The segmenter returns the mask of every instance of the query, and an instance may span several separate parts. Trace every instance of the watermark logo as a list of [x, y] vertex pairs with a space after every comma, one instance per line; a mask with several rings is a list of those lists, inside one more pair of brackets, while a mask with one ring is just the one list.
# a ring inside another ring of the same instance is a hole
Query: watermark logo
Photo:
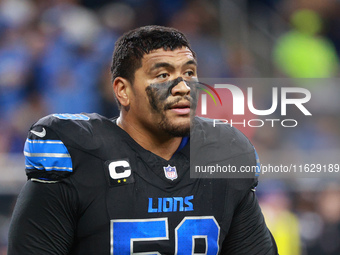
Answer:
[[217, 97], [222, 107], [222, 101], [219, 95], [215, 89], [214, 88], [214, 87], [204, 83], [200, 82], [199, 83], [200, 86], [198, 88], [206, 93], [206, 94], [202, 93], [201, 96], [202, 103], [201, 104], [201, 111], [202, 115], [206, 115], [207, 113], [207, 93], [212, 99], [215, 105], [217, 105], [217, 104], [216, 100], [212, 94], [209, 90], [211, 90]]
[[[311, 94], [309, 90], [305, 88], [295, 87], [272, 87], [271, 90], [270, 107], [266, 109], [257, 109], [254, 104], [254, 91], [253, 87], [249, 87], [244, 91], [237, 86], [232, 84], [216, 84], [213, 86], [202, 83], [199, 83], [207, 88], [200, 88], [204, 93], [200, 94], [201, 104], [201, 115], [207, 118], [207, 110], [208, 106], [207, 99], [207, 93], [213, 100], [216, 107], [217, 103], [216, 100], [210, 91], [214, 93], [219, 100], [222, 107], [222, 98], [221, 100], [222, 93], [227, 93], [231, 94], [232, 104], [232, 112], [233, 116], [245, 115], [246, 110], [254, 116], [268, 116], [275, 113], [276, 115], [287, 116], [287, 106], [292, 105], [290, 106], [295, 107], [305, 116], [312, 116], [312, 115], [305, 105], [311, 98]], [[214, 126], [218, 124], [224, 124], [228, 123], [232, 125], [240, 125], [252, 127], [260, 127], [264, 126], [265, 122], [271, 123], [271, 126], [274, 127], [276, 122], [280, 122], [282, 127], [295, 127], [299, 123], [294, 119], [279, 119], [275, 118], [261, 119], [253, 119], [240, 121], [236, 122], [231, 119], [214, 119]], [[280, 112], [277, 113], [278, 108]], [[219, 92], [216, 91], [217, 88]]]

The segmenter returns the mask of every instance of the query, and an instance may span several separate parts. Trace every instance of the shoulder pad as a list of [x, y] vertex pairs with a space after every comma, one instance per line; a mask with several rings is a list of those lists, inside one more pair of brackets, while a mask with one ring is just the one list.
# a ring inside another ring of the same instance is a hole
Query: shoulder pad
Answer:
[[26, 173], [29, 179], [36, 179], [47, 182], [52, 181], [57, 181], [70, 175], [73, 171], [72, 160], [67, 148], [62, 141], [50, 128], [42, 126], [33, 126], [30, 131], [26, 140], [24, 148], [25, 161]]
[[203, 145], [207, 147], [215, 150], [219, 149], [223, 149], [224, 157], [233, 157], [239, 154], [254, 153], [254, 147], [246, 136], [240, 131], [228, 123], [220, 123], [210, 119], [200, 118], [202, 117], [196, 117], [194, 123], [191, 135], [193, 139], [192, 139], [196, 144], [201, 146]]
[[100, 146], [98, 142], [96, 143], [94, 139], [91, 139], [93, 136], [92, 126], [94, 121], [104, 118], [94, 114], [53, 114], [45, 117], [41, 119], [32, 126], [29, 132], [24, 149], [26, 172], [29, 179], [37, 179], [41, 181], [51, 182], [60, 180], [67, 177], [73, 173], [72, 159], [68, 147], [89, 150]]
[[41, 126], [46, 127], [50, 129], [57, 134], [67, 147], [69, 146], [83, 150], [87, 150], [87, 151], [96, 149], [100, 147], [102, 140], [101, 138], [104, 134], [107, 129], [105, 124], [102, 123], [105, 122], [109, 125], [113, 123], [107, 119], [97, 114], [87, 114], [84, 113], [80, 114], [53, 114], [41, 119], [36, 123], [32, 126]]

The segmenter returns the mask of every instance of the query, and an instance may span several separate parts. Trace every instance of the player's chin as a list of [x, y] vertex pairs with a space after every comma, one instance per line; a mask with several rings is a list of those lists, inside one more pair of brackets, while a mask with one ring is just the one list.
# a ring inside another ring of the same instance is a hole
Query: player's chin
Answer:
[[195, 113], [191, 110], [192, 111], [185, 113], [187, 114], [179, 114], [178, 112], [170, 110], [166, 111], [165, 112], [161, 121], [160, 126], [170, 134], [173, 136], [177, 137], [181, 137], [190, 135], [190, 129], [193, 117], [194, 117]]
[[173, 114], [171, 111], [167, 116], [167, 118], [173, 125], [184, 126], [190, 125], [191, 119], [192, 121], [192, 116], [191, 112], [190, 112], [186, 114]]
[[190, 116], [185, 117], [181, 116], [181, 118], [176, 118], [168, 121], [167, 126], [166, 124], [166, 129], [168, 133], [175, 137], [181, 137], [190, 135], [190, 129], [191, 125]]

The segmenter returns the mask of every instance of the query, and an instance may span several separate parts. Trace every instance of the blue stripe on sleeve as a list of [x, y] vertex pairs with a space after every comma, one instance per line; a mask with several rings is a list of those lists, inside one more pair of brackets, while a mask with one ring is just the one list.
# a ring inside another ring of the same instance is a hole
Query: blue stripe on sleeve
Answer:
[[64, 171], [71, 172], [73, 171], [72, 164], [72, 160], [70, 155], [66, 147], [61, 140], [35, 140], [27, 139], [25, 144], [24, 151], [26, 165], [26, 169], [34, 169], [44, 171]]
[[25, 145], [24, 150], [25, 152], [34, 153], [68, 153], [67, 149], [61, 140], [35, 140], [27, 139]]

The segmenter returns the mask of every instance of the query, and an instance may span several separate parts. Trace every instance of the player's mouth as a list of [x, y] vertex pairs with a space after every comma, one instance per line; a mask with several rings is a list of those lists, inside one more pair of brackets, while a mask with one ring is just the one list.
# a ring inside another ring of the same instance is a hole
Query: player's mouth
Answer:
[[184, 102], [179, 102], [169, 107], [170, 110], [175, 113], [179, 115], [185, 115], [189, 114], [191, 110], [190, 106], [190, 102], [186, 101]]

